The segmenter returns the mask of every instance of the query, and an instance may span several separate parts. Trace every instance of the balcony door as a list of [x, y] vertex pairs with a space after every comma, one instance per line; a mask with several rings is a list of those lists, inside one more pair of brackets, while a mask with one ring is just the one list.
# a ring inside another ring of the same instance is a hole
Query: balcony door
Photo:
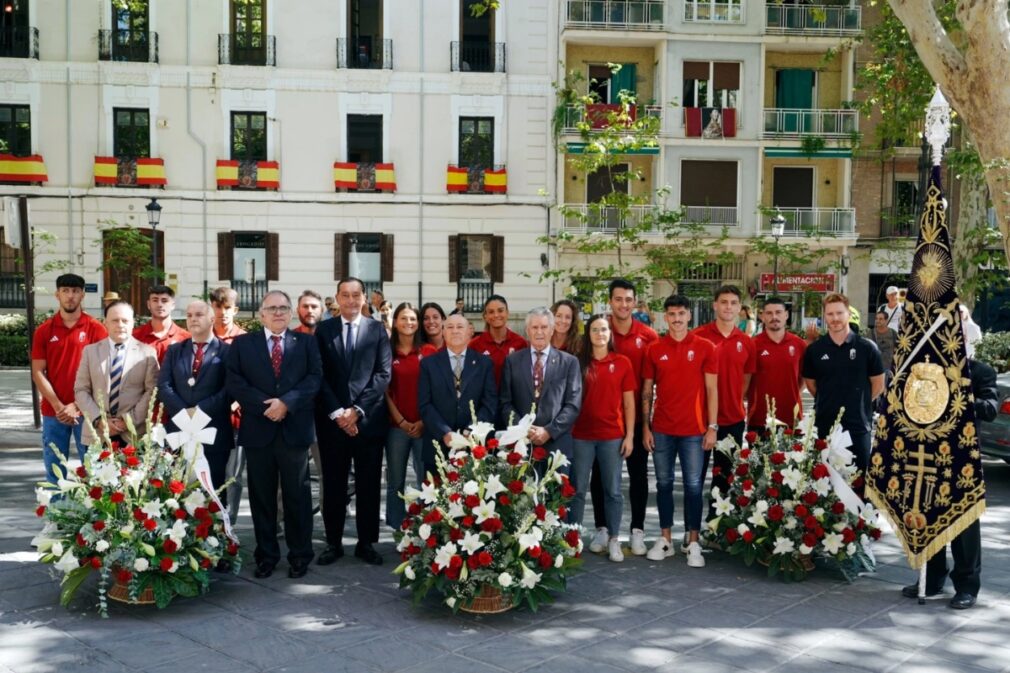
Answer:
[[232, 63], [240, 65], [263, 65], [266, 61], [266, 45], [267, 37], [266, 14], [266, 0], [231, 0]]
[[128, 2], [112, 2], [112, 56], [114, 60], [129, 61], [147, 61], [149, 57], [149, 0], [132, 0]]
[[494, 10], [489, 9], [480, 16], [473, 16], [472, 6], [479, 4], [479, 0], [460, 0], [460, 49], [459, 58], [462, 70], [481, 72], [495, 72], [495, 58]]
[[346, 56], [348, 65], [353, 68], [362, 68], [383, 67], [383, 0], [347, 0], [348, 9], [347, 46], [348, 52]]
[[[626, 195], [629, 193], [629, 183], [627, 178], [630, 164], [623, 163], [610, 166], [603, 166], [586, 176], [586, 203], [591, 204], [600, 204], [606, 196], [616, 193], [622, 193]], [[618, 229], [620, 225], [621, 212], [618, 208], [611, 206], [605, 206], [598, 212], [588, 211], [588, 225], [592, 228]]]
[[814, 169], [810, 167], [773, 167], [773, 206], [780, 208], [812, 208], [814, 204]]
[[[806, 111], [814, 108], [816, 77], [815, 71], [807, 69], [782, 69], [775, 72], [776, 100], [776, 107], [782, 109]], [[792, 112], [783, 114], [781, 131], [789, 133], [801, 133], [811, 131], [813, 126], [808, 115], [803, 112]]]
[[29, 16], [29, 0], [6, 0], [3, 4], [4, 11], [0, 13], [0, 57], [28, 57], [30, 41]]

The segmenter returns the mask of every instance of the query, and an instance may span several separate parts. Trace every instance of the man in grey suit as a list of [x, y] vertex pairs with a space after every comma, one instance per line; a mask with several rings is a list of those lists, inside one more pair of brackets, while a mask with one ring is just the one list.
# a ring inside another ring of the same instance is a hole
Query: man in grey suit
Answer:
[[545, 306], [531, 309], [526, 318], [526, 330], [530, 348], [514, 352], [506, 358], [500, 390], [501, 416], [507, 423], [513, 415], [513, 422], [528, 413], [536, 404], [535, 419], [528, 436], [536, 455], [560, 450], [570, 461], [572, 454], [571, 430], [580, 410], [582, 394], [582, 378], [577, 357], [550, 347], [554, 324], [554, 315]]
[[498, 405], [498, 396], [495, 384], [493, 364], [489, 357], [467, 347], [470, 338], [469, 321], [461, 314], [452, 314], [443, 324], [445, 349], [421, 360], [418, 387], [418, 406], [425, 428], [425, 438], [423, 452], [425, 473], [436, 474], [435, 445], [444, 453], [452, 432], [458, 432], [468, 427], [474, 420], [470, 407], [472, 403], [478, 421], [494, 423]]
[[112, 438], [128, 441], [126, 418], [131, 419], [138, 435], [144, 434], [150, 400], [155, 387], [159, 368], [155, 350], [131, 336], [134, 325], [134, 310], [126, 301], [116, 301], [106, 309], [105, 324], [109, 337], [84, 348], [74, 387], [76, 404], [89, 422], [83, 429], [83, 441], [89, 445], [107, 432]]

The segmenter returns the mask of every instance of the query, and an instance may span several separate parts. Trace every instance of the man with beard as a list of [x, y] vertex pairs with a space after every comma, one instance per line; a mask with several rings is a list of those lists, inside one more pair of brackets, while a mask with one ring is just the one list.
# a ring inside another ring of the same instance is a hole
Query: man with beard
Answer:
[[53, 447], [67, 458], [72, 434], [76, 443], [79, 457], [82, 461], [87, 448], [82, 442], [81, 413], [74, 400], [74, 381], [84, 347], [106, 338], [108, 334], [103, 324], [82, 311], [85, 282], [81, 275], [65, 274], [57, 277], [55, 294], [60, 307], [55, 315], [41, 324], [34, 332], [31, 355], [31, 371], [33, 380], [43, 398], [41, 404], [43, 458], [47, 481], [56, 484], [53, 466], [59, 462]]
[[147, 307], [152, 319], [147, 323], [133, 329], [133, 337], [142, 343], [152, 346], [156, 351], [159, 363], [163, 362], [166, 352], [170, 346], [190, 338], [191, 334], [177, 325], [171, 317], [175, 307], [174, 290], [167, 286], [161, 285], [151, 286], [148, 294]]
[[297, 316], [300, 324], [294, 328], [295, 332], [313, 335], [317, 326], [322, 319], [323, 313], [322, 297], [317, 292], [307, 289], [302, 292], [298, 299], [297, 306]]
[[766, 299], [760, 317], [765, 329], [753, 338], [756, 355], [756, 370], [749, 389], [748, 426], [750, 430], [759, 431], [766, 428], [769, 398], [774, 402], [776, 418], [791, 428], [802, 415], [801, 386], [802, 381], [801, 370], [806, 344], [804, 340], [786, 330], [789, 313], [783, 300], [777, 296]]

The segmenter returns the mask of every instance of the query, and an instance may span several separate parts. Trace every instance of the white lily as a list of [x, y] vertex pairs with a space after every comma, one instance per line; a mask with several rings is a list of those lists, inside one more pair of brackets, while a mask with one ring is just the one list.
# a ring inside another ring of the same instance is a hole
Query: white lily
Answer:
[[94, 473], [94, 478], [100, 483], [107, 486], [113, 486], [118, 484], [120, 476], [120, 469], [116, 463], [112, 461], [103, 461], [98, 469]]
[[832, 555], [837, 554], [843, 545], [843, 539], [841, 534], [832, 532], [827, 534], [826, 534], [822, 542], [825, 550]]
[[469, 531], [465, 533], [465, 535], [461, 542], [461, 547], [467, 554], [472, 556], [477, 550], [484, 546], [484, 544], [479, 534], [475, 534]]
[[533, 572], [531, 569], [524, 564], [521, 564], [523, 575], [522, 579], [520, 581], [520, 586], [527, 589], [532, 589], [538, 584], [543, 574]]
[[51, 489], [42, 488], [40, 487], [35, 489], [36, 499], [38, 505], [48, 506], [54, 493]]
[[123, 477], [123, 481], [129, 489], [135, 493], [138, 493], [145, 479], [145, 473], [141, 470], [131, 470]]
[[767, 527], [767, 523], [764, 516], [760, 512], [754, 511], [751, 515], [747, 520], [751, 524], [756, 527]]
[[795, 517], [789, 516], [791, 517], [787, 517], [782, 526], [787, 530], [792, 530], [796, 528], [798, 524]]
[[438, 493], [435, 487], [432, 483], [426, 483], [422, 485], [422, 489], [420, 493], [420, 499], [427, 504], [431, 504], [437, 501]]
[[409, 564], [404, 569], [404, 576], [409, 580], [414, 580], [416, 577], [415, 571], [413, 569]]
[[538, 527], [534, 526], [527, 532], [519, 536], [520, 554], [525, 552], [529, 548], [540, 546], [543, 538], [543, 531]]
[[494, 499], [500, 493], [507, 491], [507, 488], [502, 483], [499, 476], [496, 474], [492, 474], [487, 480], [485, 484], [484, 495], [485, 499]]
[[187, 522], [176, 520], [172, 527], [167, 532], [168, 536], [177, 544], [181, 546], [184, 540], [188, 526]]
[[795, 543], [790, 539], [786, 537], [777, 537], [775, 540], [775, 544], [772, 553], [784, 555], [787, 554], [792, 554], [795, 550]]
[[67, 550], [54, 565], [54, 567], [64, 573], [68, 573], [81, 566], [78, 560], [73, 554], [72, 550]]
[[152, 428], [149, 434], [150, 439], [156, 446], [163, 447], [166, 439], [166, 431], [163, 425], [159, 423]]
[[470, 425], [470, 437], [483, 444], [490, 433], [494, 432], [495, 428], [494, 424], [482, 421], [478, 421]]
[[449, 432], [449, 449], [470, 449], [470, 440], [457, 432]]
[[396, 549], [399, 553], [403, 551], [409, 547], [409, 545], [413, 543], [413, 538], [409, 534], [405, 534], [397, 544]]
[[191, 515], [193, 515], [196, 509], [206, 507], [207, 503], [207, 499], [203, 492], [199, 489], [195, 489], [184, 499], [183, 504], [187, 512]]
[[568, 458], [559, 450], [555, 450], [552, 455], [552, 467], [555, 469], [560, 469], [567, 466], [571, 464]]
[[781, 472], [783, 479], [783, 485], [788, 487], [795, 492], [799, 490], [799, 486], [805, 481], [805, 477], [801, 471], [794, 467], [789, 467], [782, 470]]
[[535, 420], [535, 415], [531, 413], [524, 416], [515, 424], [506, 429], [499, 437], [500, 444], [506, 446], [521, 442], [525, 443], [525, 438], [529, 435], [529, 430]]
[[816, 493], [822, 497], [828, 495], [831, 491], [831, 483], [828, 477], [824, 477], [813, 482], [813, 488]]
[[496, 505], [495, 501], [482, 501], [480, 505], [476, 508], [473, 511], [476, 516], [475, 522], [479, 524], [488, 519], [495, 518], [495, 509]]
[[[52, 543], [50, 551], [54, 557], [62, 557], [64, 553], [64, 549], [62, 543], [58, 541]], [[41, 546], [39, 551], [42, 551]]]
[[416, 500], [422, 495], [421, 491], [411, 486], [407, 486], [402, 494], [404, 501], [408, 504], [412, 503]]
[[727, 498], [721, 498], [716, 500], [714, 509], [717, 516], [724, 516], [733, 512], [735, 508], [734, 504]]
[[161, 516], [162, 502], [156, 498], [142, 505], [141, 511], [151, 518], [155, 518]]
[[457, 500], [458, 501], [450, 502], [447, 511], [447, 517], [451, 519], [456, 519], [465, 516], [465, 510], [463, 504]]
[[449, 566], [452, 557], [456, 554], [458, 550], [455, 544], [450, 542], [437, 549], [434, 561], [440, 570]]

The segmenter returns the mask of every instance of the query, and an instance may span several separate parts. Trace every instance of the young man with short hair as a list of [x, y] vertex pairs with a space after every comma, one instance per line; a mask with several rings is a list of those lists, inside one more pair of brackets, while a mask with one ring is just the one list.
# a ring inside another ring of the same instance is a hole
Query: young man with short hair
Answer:
[[323, 307], [322, 298], [320, 294], [310, 289], [306, 289], [300, 295], [297, 302], [297, 316], [300, 324], [294, 328], [295, 332], [307, 334], [314, 334], [316, 328], [322, 319], [323, 311]]
[[231, 343], [237, 337], [247, 332], [233, 321], [238, 312], [238, 294], [234, 289], [223, 286], [214, 289], [210, 295], [210, 302], [214, 312], [214, 321], [213, 332], [216, 337], [226, 343]]
[[765, 302], [760, 315], [764, 331], [752, 338], [756, 355], [756, 367], [749, 391], [748, 428], [757, 432], [767, 426], [768, 400], [774, 401], [775, 418], [791, 428], [802, 415], [801, 387], [802, 383], [802, 362], [807, 345], [805, 341], [786, 329], [789, 313], [783, 300], [778, 297], [770, 297]]
[[31, 374], [41, 396], [43, 458], [47, 481], [55, 485], [56, 477], [52, 467], [59, 462], [52, 445], [67, 459], [72, 434], [77, 446], [79, 456], [82, 462], [87, 449], [82, 440], [82, 415], [75, 402], [74, 390], [75, 376], [85, 347], [108, 337], [108, 333], [103, 324], [84, 312], [82, 306], [85, 293], [85, 279], [77, 274], [63, 274], [57, 278], [55, 295], [60, 309], [34, 331], [31, 354]]
[[889, 327], [888, 315], [886, 311], [881, 310], [876, 313], [875, 318], [874, 327], [870, 332], [871, 339], [877, 346], [880, 352], [884, 370], [887, 371], [891, 369], [894, 353], [896, 349], [898, 336], [895, 330]]
[[175, 307], [175, 292], [170, 287], [163, 285], [156, 285], [151, 287], [148, 293], [147, 307], [152, 319], [145, 324], [137, 327], [133, 330], [133, 337], [142, 343], [152, 346], [157, 354], [159, 365], [164, 359], [165, 353], [172, 344], [181, 342], [191, 337], [190, 333], [176, 324], [172, 318], [172, 313]]
[[[233, 288], [222, 286], [211, 291], [210, 301], [214, 314], [213, 335], [222, 342], [230, 345], [235, 338], [247, 332], [235, 323], [234, 319], [238, 312], [238, 294]], [[229, 505], [229, 515], [232, 525], [236, 525], [243, 489], [243, 477], [246, 459], [243, 447], [236, 441], [234, 450], [230, 452], [226, 472], [226, 479], [233, 479], [227, 490], [227, 501]], [[233, 402], [231, 422], [236, 435], [241, 423], [241, 409], [238, 402]]]
[[[469, 347], [491, 358], [494, 368], [496, 385], [500, 386], [504, 364], [507, 357], [512, 353], [529, 347], [527, 341], [522, 337], [508, 328], [509, 310], [507, 301], [503, 296], [495, 294], [488, 297], [484, 303], [483, 316], [485, 323], [485, 330], [470, 341]], [[505, 419], [498, 419], [505, 424], [509, 420]]]

